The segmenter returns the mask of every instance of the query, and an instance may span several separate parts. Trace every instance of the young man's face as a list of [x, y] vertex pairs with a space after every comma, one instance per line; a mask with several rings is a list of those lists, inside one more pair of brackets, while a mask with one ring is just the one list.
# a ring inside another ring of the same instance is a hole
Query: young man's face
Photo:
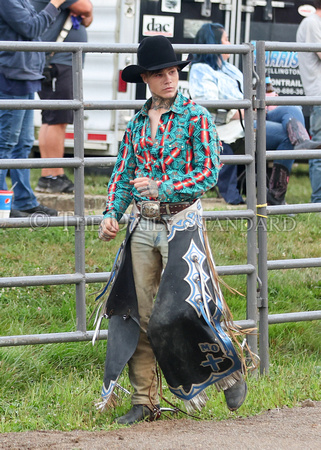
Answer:
[[178, 67], [170, 67], [153, 72], [149, 72], [141, 75], [144, 82], [147, 83], [150, 90], [152, 94], [165, 99], [171, 99], [176, 95], [179, 78], [178, 71]]

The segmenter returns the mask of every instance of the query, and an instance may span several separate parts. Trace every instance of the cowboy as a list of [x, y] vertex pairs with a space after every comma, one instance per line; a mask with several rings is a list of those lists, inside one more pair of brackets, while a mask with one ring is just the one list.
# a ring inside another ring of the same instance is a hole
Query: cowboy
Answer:
[[[108, 298], [105, 312], [109, 319], [107, 351], [101, 409], [109, 403], [119, 375], [128, 361], [129, 378], [134, 391], [131, 411], [116, 420], [118, 424], [129, 425], [135, 422], [158, 418], [160, 409], [157, 389], [156, 358], [173, 393], [194, 407], [203, 402], [202, 390], [211, 383], [224, 390], [228, 407], [233, 411], [242, 405], [247, 389], [237, 355], [232, 356], [233, 348], [224, 332], [207, 325], [222, 308], [212, 300], [217, 297], [208, 268], [203, 242], [200, 197], [217, 183], [221, 146], [209, 112], [178, 92], [179, 71], [190, 61], [178, 61], [169, 40], [163, 36], [144, 37], [138, 48], [138, 65], [129, 65], [122, 71], [122, 79], [127, 82], [147, 84], [152, 96], [128, 124], [108, 188], [107, 204], [99, 231], [99, 239], [106, 241], [115, 238], [119, 230], [119, 221], [132, 201], [133, 205], [124, 246], [124, 254], [115, 266], [119, 267]], [[195, 361], [200, 358], [193, 371], [189, 362], [191, 357]], [[199, 374], [192, 381], [191, 371]], [[197, 342], [199, 335], [203, 341]]]

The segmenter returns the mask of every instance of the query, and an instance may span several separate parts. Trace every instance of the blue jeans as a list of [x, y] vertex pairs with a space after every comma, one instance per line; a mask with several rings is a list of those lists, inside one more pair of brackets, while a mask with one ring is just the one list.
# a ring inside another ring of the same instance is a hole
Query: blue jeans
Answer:
[[[321, 203], [321, 159], [313, 159], [309, 161], [309, 172], [311, 187], [312, 189], [311, 202], [316, 203]], [[321, 106], [313, 106], [312, 112], [310, 116], [310, 133], [313, 141], [321, 141]]]
[[[237, 176], [237, 165], [230, 165], [224, 164], [220, 171], [218, 179], [217, 186], [221, 195], [228, 204], [238, 204], [245, 203], [238, 189], [237, 184], [238, 181]], [[221, 155], [233, 155], [234, 153], [230, 145], [222, 142], [223, 148]]]
[[[34, 133], [33, 110], [0, 110], [0, 159], [13, 159], [28, 158], [34, 142]], [[39, 204], [30, 185], [30, 169], [10, 169], [10, 175], [12, 182], [14, 192], [14, 196], [12, 205], [12, 209], [25, 210], [35, 207]], [[34, 98], [34, 93], [22, 96], [7, 95], [0, 91], [0, 99], [17, 99], [26, 100]], [[7, 190], [6, 178], [7, 170], [4, 169], [0, 171], [0, 190]]]
[[[301, 107], [296, 106], [279, 106], [271, 111], [267, 112], [266, 119], [266, 146], [267, 150], [292, 150], [293, 146], [289, 139], [287, 131], [287, 125], [290, 119], [294, 118], [301, 122], [305, 126], [304, 118]], [[290, 173], [294, 160], [275, 160], [274, 163], [281, 164], [287, 168]]]

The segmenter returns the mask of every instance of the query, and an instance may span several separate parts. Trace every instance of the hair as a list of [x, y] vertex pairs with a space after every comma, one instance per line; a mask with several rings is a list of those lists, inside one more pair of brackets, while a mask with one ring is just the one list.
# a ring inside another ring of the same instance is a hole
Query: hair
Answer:
[[[223, 25], [216, 23], [205, 23], [198, 31], [195, 37], [194, 42], [196, 44], [221, 44], [222, 40], [222, 36], [224, 31]], [[193, 58], [192, 63], [205, 63], [211, 66], [215, 70], [219, 69], [223, 63], [223, 59], [221, 54], [193, 54]]]
[[[150, 76], [157, 73], [161, 72], [163, 69], [162, 67], [161, 69], [153, 70], [147, 70], [141, 73], [147, 74], [145, 75]], [[170, 68], [176, 68], [178, 72], [181, 70], [178, 66], [172, 65], [174, 66], [167, 67]]]
[[315, 8], [317, 9], [321, 9], [321, 0], [314, 0], [313, 3]]

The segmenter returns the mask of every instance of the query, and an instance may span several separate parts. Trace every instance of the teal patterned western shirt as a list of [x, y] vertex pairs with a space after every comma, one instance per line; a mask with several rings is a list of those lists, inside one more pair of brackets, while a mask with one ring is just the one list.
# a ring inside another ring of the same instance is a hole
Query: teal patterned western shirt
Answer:
[[154, 142], [151, 138], [150, 122], [148, 113], [151, 103], [151, 97], [129, 123], [124, 135], [108, 188], [108, 196], [104, 217], [113, 217], [119, 221], [133, 199], [138, 202], [149, 198], [141, 197], [136, 189], [128, 182], [138, 177], [148, 177], [157, 181], [159, 192], [158, 200], [162, 202], [171, 202], [193, 201], [216, 184], [220, 167], [220, 160], [221, 144], [210, 114], [206, 109], [186, 98], [179, 92], [170, 110], [162, 115], [159, 123]]

